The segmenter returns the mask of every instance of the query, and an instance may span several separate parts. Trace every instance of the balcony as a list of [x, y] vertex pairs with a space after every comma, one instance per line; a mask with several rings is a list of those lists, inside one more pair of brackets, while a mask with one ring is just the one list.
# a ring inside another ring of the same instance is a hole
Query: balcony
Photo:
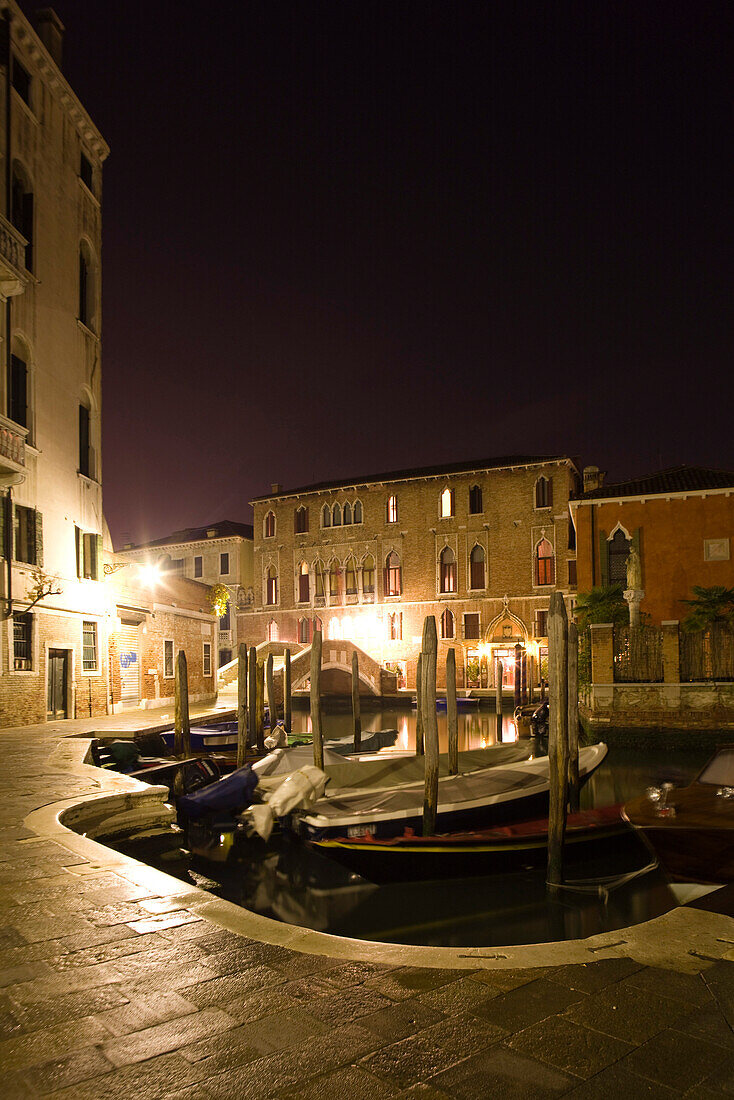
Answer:
[[15, 296], [23, 292], [31, 277], [25, 266], [25, 252], [27, 244], [26, 240], [12, 224], [0, 214], [0, 294], [6, 298]]
[[0, 415], [0, 488], [6, 488], [24, 481], [26, 475], [25, 444], [27, 429]]

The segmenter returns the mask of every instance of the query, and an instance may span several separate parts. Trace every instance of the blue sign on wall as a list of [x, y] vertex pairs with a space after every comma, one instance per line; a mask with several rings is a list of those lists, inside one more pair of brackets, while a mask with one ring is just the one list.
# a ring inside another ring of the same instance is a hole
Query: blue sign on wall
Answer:
[[126, 669], [137, 663], [138, 657], [137, 653], [135, 651], [120, 655], [120, 664], [122, 669]]

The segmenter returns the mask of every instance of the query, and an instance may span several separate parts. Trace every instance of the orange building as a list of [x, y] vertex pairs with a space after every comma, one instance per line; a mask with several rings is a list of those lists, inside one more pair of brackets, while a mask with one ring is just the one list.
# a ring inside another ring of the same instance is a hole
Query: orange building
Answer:
[[643, 597], [640, 608], [654, 624], [685, 618], [693, 585], [734, 587], [734, 563], [731, 552], [734, 533], [734, 473], [698, 467], [679, 466], [636, 480], [614, 484], [603, 484], [603, 476], [594, 466], [584, 469], [584, 490], [579, 499], [569, 501], [572, 518], [576, 531], [578, 592], [588, 592], [592, 587], [619, 583], [626, 589], [626, 570], [629, 553], [634, 545], [641, 556]]

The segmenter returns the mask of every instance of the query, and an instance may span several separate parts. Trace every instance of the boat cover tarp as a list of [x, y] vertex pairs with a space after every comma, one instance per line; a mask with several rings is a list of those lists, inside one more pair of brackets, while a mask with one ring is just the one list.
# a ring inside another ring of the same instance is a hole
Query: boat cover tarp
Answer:
[[249, 765], [245, 765], [216, 782], [192, 794], [180, 797], [177, 804], [179, 816], [196, 821], [208, 816], [221, 815], [244, 809], [251, 804], [254, 791], [258, 784], [258, 778]]

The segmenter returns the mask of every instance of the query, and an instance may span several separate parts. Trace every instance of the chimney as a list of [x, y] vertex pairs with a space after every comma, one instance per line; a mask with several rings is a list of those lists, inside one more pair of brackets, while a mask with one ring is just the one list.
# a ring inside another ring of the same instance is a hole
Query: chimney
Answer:
[[602, 487], [605, 475], [605, 472], [600, 470], [597, 466], [588, 466], [583, 469], [583, 490], [585, 493], [597, 490]]
[[45, 8], [36, 12], [34, 18], [36, 33], [60, 70], [62, 66], [62, 55], [64, 31], [64, 26], [58, 16], [52, 8]]
[[271, 491], [273, 495], [281, 493], [282, 486], [280, 483], [271, 483]]

